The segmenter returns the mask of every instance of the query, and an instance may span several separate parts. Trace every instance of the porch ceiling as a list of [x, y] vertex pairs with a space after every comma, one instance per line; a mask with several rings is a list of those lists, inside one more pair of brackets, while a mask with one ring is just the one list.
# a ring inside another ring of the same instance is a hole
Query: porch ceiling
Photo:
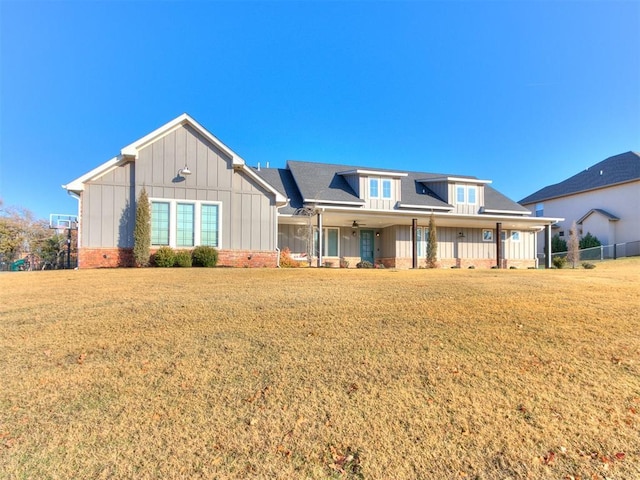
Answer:
[[[412, 219], [417, 218], [419, 226], [426, 226], [432, 213], [410, 211], [406, 212], [396, 211], [387, 213], [383, 212], [369, 212], [356, 209], [341, 210], [329, 208], [319, 209], [323, 215], [323, 226], [351, 227], [355, 220], [360, 228], [381, 229], [394, 225], [412, 225]], [[436, 227], [475, 228], [495, 228], [497, 222], [502, 222], [502, 228], [520, 230], [538, 230], [547, 225], [555, 223], [559, 220], [552, 218], [481, 214], [475, 215], [459, 215], [450, 213], [434, 212]], [[279, 222], [289, 224], [305, 224], [308, 220], [302, 216], [280, 216]], [[315, 225], [316, 221], [315, 215], [312, 220]]]

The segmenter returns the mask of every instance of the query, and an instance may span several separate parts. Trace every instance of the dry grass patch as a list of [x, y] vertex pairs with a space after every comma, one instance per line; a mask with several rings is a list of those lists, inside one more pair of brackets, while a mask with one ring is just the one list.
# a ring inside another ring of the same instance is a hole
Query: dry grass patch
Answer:
[[425, 270], [415, 271], [369, 270], [131, 269], [0, 274], [0, 471], [8, 478], [467, 478], [472, 479], [515, 478], [640, 478], [640, 291], [638, 258], [599, 264], [595, 270]]

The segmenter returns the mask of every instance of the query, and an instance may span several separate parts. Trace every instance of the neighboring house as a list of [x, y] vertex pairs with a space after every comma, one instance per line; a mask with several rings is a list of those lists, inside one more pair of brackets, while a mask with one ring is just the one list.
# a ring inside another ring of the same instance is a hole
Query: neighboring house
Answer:
[[79, 200], [79, 268], [124, 266], [133, 265], [132, 254], [136, 201], [144, 186], [150, 199], [152, 220], [152, 251], [166, 244], [177, 249], [190, 249], [197, 245], [210, 245], [219, 249], [219, 264], [233, 266], [277, 266], [281, 249], [289, 249], [296, 258], [307, 258], [314, 265], [354, 266], [361, 261], [399, 268], [417, 268], [425, 265], [429, 218], [433, 216], [437, 227], [438, 261], [442, 267], [536, 267], [537, 231], [546, 230], [545, 244], [549, 245], [551, 225], [563, 219], [531, 216], [531, 212], [492, 188], [489, 181], [473, 177], [292, 161], [283, 169], [253, 168], [188, 115], [184, 114], [123, 149], [119, 155], [63, 187]]
[[603, 245], [610, 245], [640, 241], [640, 155], [632, 151], [610, 157], [559, 183], [545, 187], [521, 200], [520, 204], [541, 216], [562, 217], [566, 220], [553, 225], [553, 233], [567, 240], [572, 223], [576, 221], [580, 235], [590, 233], [598, 238]]

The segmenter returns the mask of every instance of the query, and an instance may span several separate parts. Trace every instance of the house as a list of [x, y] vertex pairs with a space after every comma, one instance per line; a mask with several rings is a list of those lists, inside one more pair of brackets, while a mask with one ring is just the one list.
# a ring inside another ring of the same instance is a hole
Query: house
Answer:
[[553, 225], [553, 233], [567, 240], [572, 223], [576, 222], [580, 234], [585, 235], [589, 233], [598, 238], [603, 245], [623, 244], [640, 241], [640, 154], [630, 151], [618, 155], [612, 156], [557, 184], [549, 185], [522, 199], [519, 203], [539, 216], [563, 217], [565, 220]]
[[122, 149], [120, 154], [63, 187], [79, 201], [78, 255], [80, 268], [111, 267], [132, 265], [133, 232], [137, 199], [144, 187], [150, 199], [152, 223], [152, 251], [164, 245], [179, 249], [208, 244], [218, 249], [220, 266], [278, 266], [281, 250], [287, 248], [297, 257], [309, 259], [314, 266], [353, 266], [362, 261], [398, 268], [417, 268], [425, 265], [429, 218], [433, 217], [437, 227], [438, 261], [442, 267], [536, 267], [537, 232], [546, 230], [545, 243], [550, 244], [550, 226], [562, 219], [532, 216], [530, 211], [493, 189], [490, 181], [473, 177], [295, 161], [289, 161], [285, 168], [254, 168], [186, 113]]

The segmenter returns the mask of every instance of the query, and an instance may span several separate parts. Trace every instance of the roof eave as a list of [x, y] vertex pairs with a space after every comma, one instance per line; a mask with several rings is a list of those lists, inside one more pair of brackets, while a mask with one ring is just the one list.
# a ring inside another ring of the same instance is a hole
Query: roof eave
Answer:
[[537, 198], [533, 196], [526, 197], [518, 202], [519, 204], [524, 205], [529, 205], [537, 203], [541, 203], [547, 201], [579, 194], [616, 186], [622, 185], [627, 183], [640, 182], [640, 177], [631, 179], [599, 186], [575, 191], [559, 195], [552, 195], [550, 196]]
[[83, 175], [65, 185], [61, 186], [68, 191], [78, 193], [84, 190], [84, 184], [101, 176], [112, 169], [121, 165], [131, 160], [131, 158], [127, 155], [119, 155], [114, 157], [95, 168]]

